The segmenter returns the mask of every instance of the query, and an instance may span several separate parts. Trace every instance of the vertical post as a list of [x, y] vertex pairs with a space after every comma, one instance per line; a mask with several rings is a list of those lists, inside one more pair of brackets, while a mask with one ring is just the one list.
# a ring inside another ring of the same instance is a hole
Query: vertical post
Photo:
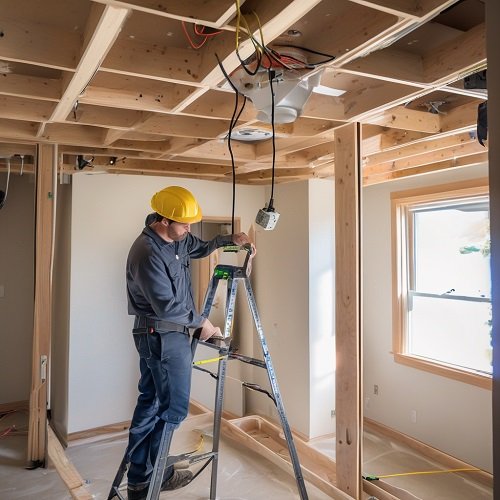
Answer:
[[361, 498], [362, 486], [361, 474], [362, 464], [361, 348], [360, 313], [361, 308], [360, 261], [360, 126], [356, 123], [352, 123], [335, 130], [335, 227], [336, 261], [336, 423], [336, 441], [337, 487], [354, 498]]
[[487, 49], [488, 57], [488, 132], [490, 207], [491, 260], [492, 303], [493, 318], [493, 379], [492, 398], [493, 416], [492, 420], [493, 434], [493, 460], [494, 498], [500, 498], [500, 90], [500, 33], [498, 29], [498, 22], [500, 18], [500, 2], [488, 1], [486, 6]]
[[32, 369], [32, 380], [30, 398], [30, 409], [28, 439], [28, 462], [35, 464], [44, 464], [46, 455], [47, 429], [47, 402], [51, 331], [53, 238], [55, 223], [55, 193], [57, 170], [57, 145], [39, 144], [37, 148], [36, 181], [36, 219], [35, 242], [35, 272], [34, 323]]

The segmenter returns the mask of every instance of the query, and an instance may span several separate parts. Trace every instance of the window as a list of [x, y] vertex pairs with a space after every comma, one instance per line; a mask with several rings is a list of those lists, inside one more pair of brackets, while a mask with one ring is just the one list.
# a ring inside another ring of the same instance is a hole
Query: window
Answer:
[[394, 309], [393, 346], [396, 361], [490, 389], [492, 372], [489, 207], [488, 187], [484, 180], [396, 193], [392, 194], [393, 242], [393, 304]]

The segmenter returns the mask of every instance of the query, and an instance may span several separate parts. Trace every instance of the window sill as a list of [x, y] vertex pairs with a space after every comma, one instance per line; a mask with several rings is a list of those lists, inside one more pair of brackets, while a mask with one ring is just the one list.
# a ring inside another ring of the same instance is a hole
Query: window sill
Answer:
[[492, 388], [492, 377], [488, 375], [481, 375], [474, 372], [470, 372], [442, 364], [435, 363], [427, 360], [406, 354], [394, 353], [394, 358], [396, 362], [432, 373], [486, 389], [491, 390]]

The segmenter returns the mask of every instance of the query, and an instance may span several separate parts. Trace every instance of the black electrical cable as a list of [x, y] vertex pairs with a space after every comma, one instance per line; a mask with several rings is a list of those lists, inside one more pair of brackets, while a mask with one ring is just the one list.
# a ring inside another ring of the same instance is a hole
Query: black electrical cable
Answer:
[[269, 81], [271, 94], [271, 114], [272, 136], [272, 171], [271, 192], [268, 210], [274, 211], [273, 203], [274, 201], [274, 190], [275, 168], [275, 157], [276, 153], [275, 140], [275, 99], [273, 86], [272, 81], [275, 73], [270, 68], [268, 72], [269, 77]]
[[296, 48], [313, 54], [314, 54], [323, 56], [329, 58], [331, 58], [332, 61], [337, 56], [333, 56], [330, 54], [325, 53], [321, 52], [301, 46], [282, 44], [276, 44], [273, 46], [278, 47]]
[[236, 87], [231, 80], [223, 65], [218, 56], [216, 52], [215, 55], [215, 56], [218, 62], [219, 67], [220, 67], [223, 74], [234, 91], [234, 92], [238, 94], [240, 93]]
[[239, 93], [235, 90], [235, 104], [232, 116], [230, 122], [228, 134], [228, 148], [230, 155], [231, 159], [232, 173], [232, 205], [231, 228], [231, 233], [234, 234], [235, 209], [236, 187], [236, 176], [234, 156], [232, 149], [231, 141], [231, 137], [233, 129], [237, 122], [245, 106], [247, 98], [244, 95], [244, 100], [241, 109], [237, 114], [238, 109], [239, 99]]

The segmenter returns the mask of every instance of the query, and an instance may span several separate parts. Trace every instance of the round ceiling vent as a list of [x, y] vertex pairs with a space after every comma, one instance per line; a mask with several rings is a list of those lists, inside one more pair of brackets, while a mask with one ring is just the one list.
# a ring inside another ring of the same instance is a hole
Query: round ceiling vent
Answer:
[[269, 139], [272, 137], [272, 132], [266, 130], [255, 128], [242, 128], [233, 131], [231, 135], [231, 139], [236, 140], [249, 142], [252, 141], [261, 141]]

